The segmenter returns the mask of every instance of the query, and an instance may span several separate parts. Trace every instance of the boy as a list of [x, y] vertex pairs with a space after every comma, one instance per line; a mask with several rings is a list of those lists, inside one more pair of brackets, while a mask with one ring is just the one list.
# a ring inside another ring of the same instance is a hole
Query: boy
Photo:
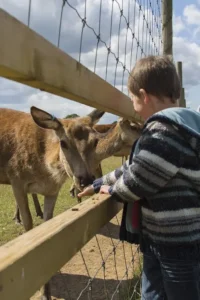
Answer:
[[[120, 231], [120, 239], [133, 243], [139, 243], [143, 254], [142, 295], [142, 300], [159, 300], [163, 299], [176, 300], [200, 299], [200, 114], [192, 110], [178, 107], [178, 99], [180, 95], [180, 84], [173, 62], [166, 56], [149, 56], [138, 61], [130, 74], [128, 86], [135, 111], [146, 121], [141, 136], [133, 147], [129, 162], [125, 163], [123, 167], [112, 172], [94, 181], [92, 185], [85, 189], [79, 196], [91, 195], [95, 192], [110, 194], [125, 203]], [[139, 233], [137, 228], [139, 222]]]

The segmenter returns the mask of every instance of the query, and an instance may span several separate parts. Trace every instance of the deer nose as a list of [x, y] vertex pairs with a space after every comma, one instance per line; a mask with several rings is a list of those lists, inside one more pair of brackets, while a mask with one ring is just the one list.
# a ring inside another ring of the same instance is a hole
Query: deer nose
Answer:
[[80, 176], [79, 178], [78, 176], [79, 182], [81, 187], [83, 188], [93, 183], [93, 182], [95, 178], [94, 176], [90, 176], [84, 177]]

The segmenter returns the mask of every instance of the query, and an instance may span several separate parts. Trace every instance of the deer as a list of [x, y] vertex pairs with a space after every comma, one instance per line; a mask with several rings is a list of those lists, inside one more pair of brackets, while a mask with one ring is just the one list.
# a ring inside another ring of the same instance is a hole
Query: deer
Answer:
[[[36, 216], [39, 216], [42, 220], [43, 218], [43, 213], [38, 199], [37, 194], [32, 194], [32, 198], [33, 200], [36, 213]], [[96, 124], [98, 125], [94, 125], [94, 129], [98, 131], [96, 132], [104, 133], [108, 131], [110, 129], [116, 125], [114, 124]], [[15, 220], [16, 224], [21, 224], [21, 221], [19, 209], [17, 204], [16, 203], [16, 208], [13, 220]], [[70, 189], [70, 195], [73, 197], [75, 197], [75, 190], [74, 183], [73, 183]], [[101, 166], [99, 166], [99, 170], [98, 168], [96, 174], [98, 177], [102, 176], [102, 173]], [[80, 200], [77, 196], [78, 200], [79, 203], [80, 201]], [[78, 115], [77, 116], [78, 118]]]
[[[106, 158], [110, 156], [126, 157], [129, 155], [133, 142], [140, 136], [141, 130], [143, 124], [136, 121], [131, 122], [120, 117], [117, 122], [112, 124], [96, 124], [93, 126], [94, 130], [98, 133], [104, 133], [104, 135], [101, 135], [101, 139], [98, 143], [96, 148], [95, 165], [95, 177], [98, 178], [103, 175], [101, 165], [101, 161]], [[34, 202], [35, 207], [37, 216], [43, 216], [37, 196], [38, 195], [32, 195]], [[76, 197], [80, 204], [81, 200], [77, 195], [80, 190], [76, 186], [74, 182], [70, 189], [70, 194], [72, 197]], [[16, 205], [16, 211], [14, 217], [17, 223], [21, 223], [19, 209]]]
[[[51, 219], [59, 192], [63, 184], [69, 177], [73, 178], [76, 188], [82, 190], [94, 181], [97, 164], [104, 158], [106, 153], [107, 157], [112, 155], [113, 151], [120, 151], [121, 143], [126, 135], [123, 131], [124, 123], [118, 123], [119, 128], [113, 132], [109, 131], [102, 134], [97, 132], [93, 127], [99, 120], [105, 112], [94, 110], [86, 116], [73, 119], [59, 119], [45, 111], [33, 106], [28, 113], [5, 108], [0, 108], [0, 184], [6, 184], [11, 185], [22, 219], [23, 225], [26, 231], [32, 230], [33, 222], [28, 203], [28, 194], [40, 194], [44, 196], [44, 211], [43, 215], [44, 221]], [[49, 281], [42, 288], [42, 300], [50, 300], [49, 289]], [[111, 142], [112, 146], [108, 145], [107, 141]]]
[[[100, 139], [93, 127], [99, 120], [103, 116], [104, 112], [94, 110], [86, 116], [76, 119], [58, 119], [47, 112], [36, 107], [32, 106], [29, 113], [3, 108], [0, 109], [0, 184], [6, 184], [11, 185], [15, 199], [20, 211], [25, 231], [31, 230], [33, 226], [32, 218], [29, 207], [27, 193], [44, 195], [44, 220], [46, 221], [52, 218], [56, 201], [60, 190], [67, 178], [72, 177], [77, 187], [81, 190], [88, 185], [94, 180], [94, 159], [93, 154]], [[49, 283], [47, 282], [42, 288], [42, 300], [50, 300]]]
[[94, 180], [93, 160], [92, 155], [95, 151], [98, 142], [98, 138], [93, 126], [102, 116], [105, 113], [97, 110], [92, 111], [89, 115], [75, 119], [58, 119], [47, 112], [35, 107], [31, 107], [31, 114], [4, 108], [0, 109], [0, 184], [8, 184], [12, 186], [13, 193], [20, 211], [24, 227], [26, 231], [30, 230], [33, 226], [27, 198], [27, 193], [44, 195], [44, 221], [52, 218], [55, 204], [60, 189], [67, 178], [72, 177], [75, 183], [81, 190]]
[[[128, 158], [129, 153], [130, 155], [131, 148], [134, 142], [140, 135], [142, 130], [143, 124], [142, 122], [135, 121], [130, 122], [130, 121], [123, 118], [119, 118], [117, 122], [113, 124], [100, 124], [94, 125], [94, 129], [100, 133], [106, 133], [102, 137], [98, 144], [96, 148], [96, 168], [95, 177], [98, 178], [103, 175], [101, 165], [102, 160], [111, 156], [124, 157]], [[70, 189], [70, 193], [72, 197], [77, 197], [78, 202], [81, 202], [81, 197], [80, 199], [77, 195], [80, 191], [74, 182]]]

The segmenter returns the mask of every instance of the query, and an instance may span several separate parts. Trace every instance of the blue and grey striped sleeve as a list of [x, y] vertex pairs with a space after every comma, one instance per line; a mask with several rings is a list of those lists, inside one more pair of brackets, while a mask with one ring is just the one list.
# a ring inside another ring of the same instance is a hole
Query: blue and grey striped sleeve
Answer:
[[125, 169], [126, 171], [128, 168], [129, 162], [128, 160], [119, 168], [118, 168], [111, 172], [107, 174], [100, 178], [96, 179], [93, 183], [93, 185], [95, 193], [98, 193], [102, 185], [113, 185], [120, 177], [123, 173]]
[[139, 147], [139, 151], [137, 155], [133, 157], [132, 162], [124, 171], [122, 175], [118, 179], [111, 188], [109, 192], [119, 200], [126, 201], [133, 201], [149, 197], [155, 194], [167, 184], [170, 180], [178, 171], [180, 167], [181, 155], [181, 138], [179, 139], [177, 135], [172, 131], [170, 131], [167, 125], [156, 122], [153, 126], [147, 129], [140, 142]]

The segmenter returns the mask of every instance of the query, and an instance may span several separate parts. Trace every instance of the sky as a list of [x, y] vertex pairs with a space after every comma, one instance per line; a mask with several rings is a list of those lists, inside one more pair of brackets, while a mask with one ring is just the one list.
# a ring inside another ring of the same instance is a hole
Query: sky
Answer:
[[[161, 47], [159, 35], [160, 24], [159, 13], [159, 8], [156, 4], [156, 0], [151, 1], [154, 12], [155, 16], [153, 19], [151, 8], [146, 3], [150, 1], [140, 1], [143, 3], [142, 10], [139, 9], [138, 1], [120, 0], [102, 0], [102, 5], [100, 10], [100, 0], [72, 0], [64, 5], [59, 47], [64, 51], [77, 60], [80, 58], [81, 63], [120, 90], [127, 94], [127, 90], [126, 83], [128, 78], [128, 74], [137, 59], [144, 55], [141, 51], [142, 48], [146, 55], [151, 54], [157, 54], [156, 49], [159, 51]], [[173, 19], [173, 47], [174, 61], [183, 61], [183, 86], [185, 89], [187, 107], [189, 107], [196, 110], [200, 103], [199, 97], [200, 91], [200, 0], [193, 1], [185, 0], [174, 0]], [[85, 115], [90, 112], [93, 108], [80, 104], [76, 102], [43, 92], [15, 82], [0, 78], [0, 107], [6, 107], [29, 112], [32, 105], [39, 107], [61, 118], [69, 114], [75, 113], [81, 116]], [[59, 24], [63, 0], [32, 0], [30, 19], [30, 28], [34, 30], [52, 43], [57, 46], [58, 40]], [[0, 0], [0, 8], [2, 8], [25, 24], [28, 22], [28, 0]], [[109, 123], [114, 121], [118, 118], [111, 114], [107, 113], [101, 118], [101, 123]], [[85, 16], [90, 29], [86, 25], [84, 29], [82, 20]], [[147, 22], [151, 29], [153, 41], [152, 43], [147, 26]], [[106, 66], [109, 45], [112, 51], [109, 55], [107, 69]], [[83, 30], [81, 49], [81, 57], [79, 54], [82, 28]], [[99, 33], [101, 39], [97, 47], [97, 37]], [[119, 57], [120, 62], [116, 68], [116, 57]], [[123, 15], [120, 19], [120, 11], [123, 7]], [[137, 52], [137, 40], [140, 46]], [[129, 28], [127, 32], [127, 21], [129, 24]], [[135, 38], [132, 37], [134, 32]]]

